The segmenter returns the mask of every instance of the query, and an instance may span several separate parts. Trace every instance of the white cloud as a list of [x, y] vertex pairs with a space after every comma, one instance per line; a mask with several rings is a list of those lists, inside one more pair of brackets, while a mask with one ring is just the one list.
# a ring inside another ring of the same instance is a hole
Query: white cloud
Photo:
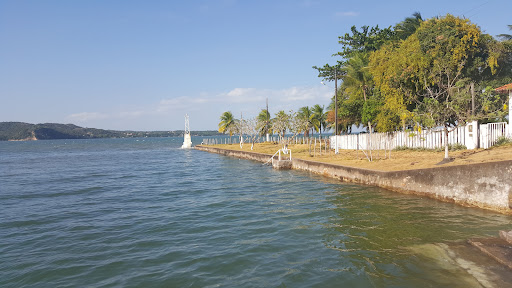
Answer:
[[[225, 111], [231, 111], [238, 116], [242, 112], [245, 117], [255, 117], [264, 106], [268, 97], [270, 111], [273, 115], [280, 110], [288, 111], [292, 110], [296, 111], [303, 106], [311, 106], [318, 104], [327, 106], [335, 88], [319, 85], [314, 87], [292, 87], [281, 89], [235, 88], [226, 92], [214, 94], [206, 93], [201, 93], [194, 97], [187, 97], [183, 96], [165, 99], [140, 107], [111, 107], [112, 111], [78, 113], [67, 116], [68, 121], [87, 127], [109, 127], [127, 129], [163, 129], [150, 127], [166, 127], [170, 130], [181, 129], [182, 118], [185, 113], [189, 114], [195, 125], [194, 129], [200, 130], [209, 129], [216, 129], [219, 115]], [[148, 127], [150, 128], [136, 128], [138, 127]]]
[[270, 91], [266, 89], [246, 88], [234, 88], [234, 89], [225, 94], [218, 95], [219, 99], [233, 103], [246, 103], [264, 101], [266, 96]]
[[334, 14], [338, 17], [354, 17], [359, 16], [360, 13], [359, 12], [349, 11], [344, 11], [342, 12], [337, 12]]
[[267, 98], [273, 107], [283, 109], [285, 106], [287, 110], [291, 109], [295, 110], [303, 106], [311, 106], [315, 104], [328, 105], [333, 92], [330, 87], [318, 85], [314, 87], [293, 87], [281, 89], [236, 88], [231, 89], [230, 91], [211, 95], [207, 93], [201, 93], [196, 97], [187, 97], [183, 96], [172, 98], [164, 99], [148, 109], [145, 113], [132, 113], [134, 117], [143, 114], [154, 114], [182, 113], [196, 111], [205, 115], [209, 113], [220, 113], [227, 110], [240, 111], [251, 114], [257, 114], [262, 107], [264, 107]]
[[324, 86], [317, 87], [293, 87], [282, 89], [267, 89], [245, 88], [236, 88], [225, 94], [225, 98], [221, 93], [220, 98], [224, 101], [230, 101], [236, 103], [264, 102], [266, 98], [270, 99], [274, 102], [310, 101], [324, 101], [329, 98], [330, 92], [328, 92], [328, 88]]

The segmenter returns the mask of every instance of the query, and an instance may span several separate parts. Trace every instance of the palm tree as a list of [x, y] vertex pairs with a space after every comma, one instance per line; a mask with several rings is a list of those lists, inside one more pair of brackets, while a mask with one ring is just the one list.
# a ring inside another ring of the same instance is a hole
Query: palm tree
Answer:
[[304, 132], [304, 137], [309, 137], [309, 132], [310, 128], [312, 131], [313, 127], [311, 119], [312, 121], [312, 111], [308, 106], [304, 106], [304, 107], [299, 108], [298, 113], [298, 117], [302, 118], [305, 123], [307, 123], [306, 128]]
[[258, 124], [257, 124], [260, 136], [263, 136], [267, 134], [271, 134], [272, 133], [271, 120], [270, 114], [266, 109], [262, 109], [256, 118]]
[[362, 120], [367, 120], [368, 126], [368, 132], [370, 133], [370, 137], [368, 139], [368, 145], [370, 153], [370, 157], [369, 160], [372, 161], [371, 151], [372, 149], [371, 145], [372, 129], [371, 118], [365, 117], [365, 108], [373, 107], [368, 104], [373, 102], [367, 102], [367, 91], [372, 87], [373, 83], [373, 78], [369, 71], [368, 62], [368, 54], [357, 53], [351, 58], [347, 62], [347, 66], [343, 68], [346, 73], [344, 77], [343, 85], [345, 86], [345, 90], [350, 94], [357, 94], [362, 92], [364, 101], [363, 107]]
[[[356, 94], [361, 93], [363, 94], [364, 104], [366, 104], [367, 100], [367, 93], [373, 85], [373, 78], [369, 71], [368, 62], [368, 58], [366, 54], [358, 53], [347, 62], [347, 66], [344, 67], [345, 74], [344, 79], [343, 85], [345, 86], [345, 90], [350, 94]], [[368, 129], [371, 134], [371, 128], [372, 126], [370, 121], [368, 121]]]
[[312, 119], [311, 121], [313, 125], [315, 131], [319, 132], [321, 137], [322, 128], [325, 131], [327, 123], [326, 122], [327, 118], [327, 114], [324, 110], [324, 106], [321, 106], [317, 104], [312, 108]]
[[[499, 39], [500, 37], [502, 41], [507, 41], [512, 40], [512, 35], [510, 34], [502, 34], [498, 35]], [[509, 30], [512, 30], [512, 25], [507, 25], [509, 28]]]
[[346, 73], [343, 77], [343, 84], [346, 88], [347, 92], [352, 93], [362, 92], [365, 103], [367, 99], [366, 93], [368, 88], [372, 81], [372, 77], [369, 70], [368, 63], [368, 58], [366, 54], [358, 53], [347, 61], [347, 65], [342, 70]]
[[407, 39], [410, 35], [414, 34], [415, 32], [420, 26], [423, 21], [421, 14], [418, 12], [412, 13], [412, 17], [408, 17], [406, 18], [395, 26], [395, 30], [397, 34], [398, 37], [403, 40]]
[[218, 125], [219, 129], [218, 130], [219, 132], [224, 134], [228, 132], [230, 136], [230, 141], [231, 143], [231, 138], [235, 129], [236, 129], [236, 120], [233, 116], [233, 115], [230, 111], [226, 111], [221, 115], [220, 120], [221, 120], [219, 124]]

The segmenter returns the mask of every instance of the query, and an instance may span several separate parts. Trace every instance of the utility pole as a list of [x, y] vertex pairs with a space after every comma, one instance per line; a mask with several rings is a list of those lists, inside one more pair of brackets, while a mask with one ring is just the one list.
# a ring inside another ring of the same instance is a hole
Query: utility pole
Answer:
[[472, 116], [476, 115], [475, 114], [475, 97], [474, 82], [471, 82], [471, 88], [472, 104]]
[[338, 124], [337, 101], [337, 69], [336, 67], [334, 68], [335, 74], [335, 113], [335, 154], [339, 154], [338, 146], [338, 142], [337, 131]]
[[267, 115], [266, 113], [267, 118], [266, 125], [266, 142], [270, 142], [269, 131], [269, 119], [270, 121], [269, 117], [270, 117], [268, 109], [268, 96], [266, 99], [266, 111]]

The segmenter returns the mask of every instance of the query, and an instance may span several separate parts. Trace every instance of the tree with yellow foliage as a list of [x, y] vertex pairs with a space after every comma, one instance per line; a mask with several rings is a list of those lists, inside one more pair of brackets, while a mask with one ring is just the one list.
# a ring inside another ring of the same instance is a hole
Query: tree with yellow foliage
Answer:
[[[479, 28], [468, 20], [453, 16], [448, 14], [444, 17], [430, 19], [422, 22], [416, 32], [403, 41], [387, 44], [373, 54], [370, 59], [370, 69], [377, 87], [385, 100], [385, 104], [379, 117], [381, 125], [387, 121], [389, 127], [385, 126], [381, 130], [392, 129], [399, 117], [402, 122], [412, 116], [405, 111], [412, 111], [415, 118], [425, 127], [443, 127], [445, 134], [445, 158], [449, 158], [447, 139], [449, 130], [468, 121], [479, 117], [472, 109], [472, 99], [475, 95], [473, 87], [475, 79], [482, 79], [496, 73], [503, 50], [499, 43], [491, 37], [481, 33]], [[484, 111], [487, 117], [492, 111]]]

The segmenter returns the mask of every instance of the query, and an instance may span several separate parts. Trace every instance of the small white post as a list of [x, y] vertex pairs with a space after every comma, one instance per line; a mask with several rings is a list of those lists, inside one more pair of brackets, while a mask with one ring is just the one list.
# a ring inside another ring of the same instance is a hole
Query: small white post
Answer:
[[339, 136], [335, 135], [335, 154], [339, 154], [338, 145], [338, 137]]
[[279, 157], [278, 158], [280, 162], [281, 160], [281, 148], [279, 151]]

